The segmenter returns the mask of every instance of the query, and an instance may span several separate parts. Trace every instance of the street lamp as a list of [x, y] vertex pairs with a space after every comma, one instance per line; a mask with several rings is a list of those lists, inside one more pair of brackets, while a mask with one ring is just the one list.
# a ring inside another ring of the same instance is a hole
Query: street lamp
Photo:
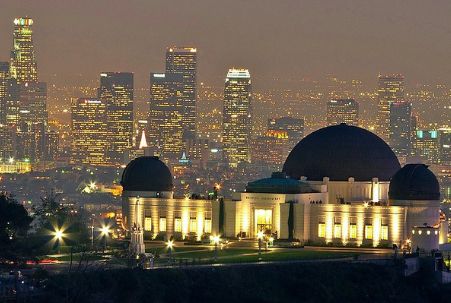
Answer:
[[58, 250], [58, 255], [60, 252], [61, 244], [63, 240], [64, 237], [66, 237], [66, 235], [63, 231], [62, 229], [57, 227], [57, 228], [54, 229], [53, 234], [55, 242], [57, 242]]
[[171, 262], [172, 258], [172, 252], [173, 244], [174, 246], [173, 240], [168, 240], [166, 243], [167, 248], [168, 250], [169, 258], [169, 262]]
[[261, 252], [262, 242], [264, 235], [263, 231], [259, 231], [257, 234], [258, 242], [259, 251], [258, 252], [258, 259], [260, 262], [261, 258]]
[[211, 237], [213, 238], [211, 238], [214, 244], [215, 250], [214, 260], [217, 261], [218, 257], [218, 245], [220, 242], [220, 236], [218, 235], [214, 236]]
[[107, 239], [109, 235], [111, 230], [110, 231], [110, 227], [105, 225], [106, 226], [102, 226], [100, 230], [101, 231], [101, 235], [104, 237], [104, 251], [106, 250], [107, 246]]

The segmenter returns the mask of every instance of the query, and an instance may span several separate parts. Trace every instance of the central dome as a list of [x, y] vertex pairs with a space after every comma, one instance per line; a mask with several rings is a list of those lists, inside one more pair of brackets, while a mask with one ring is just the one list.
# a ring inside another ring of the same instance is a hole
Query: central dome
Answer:
[[122, 174], [121, 185], [123, 186], [123, 190], [128, 191], [148, 191], [153, 192], [168, 191], [172, 191], [173, 187], [172, 176], [169, 169], [158, 157], [150, 156], [142, 156], [133, 160], [127, 165]]
[[357, 181], [369, 181], [373, 178], [379, 178], [380, 181], [389, 181], [392, 176], [400, 169], [400, 164], [396, 156], [389, 146], [380, 138], [371, 132], [361, 128], [344, 124], [341, 124], [320, 129], [312, 133], [299, 142], [290, 153], [285, 162], [283, 170], [289, 177], [297, 179], [303, 176], [307, 177], [307, 180], [318, 181], [322, 181], [324, 177], [328, 177], [332, 181], [347, 181], [351, 176]]

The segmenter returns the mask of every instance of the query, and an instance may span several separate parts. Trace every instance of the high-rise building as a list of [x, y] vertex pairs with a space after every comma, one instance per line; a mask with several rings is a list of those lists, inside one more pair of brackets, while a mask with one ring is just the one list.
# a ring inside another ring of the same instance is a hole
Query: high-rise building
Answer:
[[158, 146], [161, 158], [171, 163], [179, 159], [182, 155], [184, 149], [183, 136], [183, 132], [182, 107], [180, 101], [183, 89], [182, 82], [182, 75], [176, 74], [150, 73], [150, 100], [149, 123], [148, 142], [149, 146]]
[[38, 82], [37, 64], [34, 51], [32, 26], [33, 20], [27, 17], [14, 19], [13, 45], [9, 70], [10, 76], [12, 80], [10, 88], [10, 99], [7, 111], [7, 124], [17, 126], [17, 138], [16, 145], [18, 157], [25, 157], [33, 162], [37, 162], [45, 160], [43, 143], [47, 129], [48, 116], [46, 107], [47, 91], [46, 83]]
[[11, 78], [9, 70], [9, 62], [0, 62], [0, 124], [4, 125], [13, 126], [17, 125], [18, 121], [19, 113], [18, 86], [15, 80]]
[[384, 139], [384, 140], [388, 141], [390, 133], [390, 104], [394, 102], [404, 101], [404, 76], [400, 75], [379, 75], [378, 80], [378, 102], [377, 127], [376, 127], [378, 135]]
[[451, 128], [441, 128], [443, 129], [439, 129], [439, 142], [440, 146], [439, 153], [439, 160], [440, 164], [449, 165], [451, 165]]
[[33, 19], [26, 17], [21, 17], [14, 20], [13, 44], [13, 48], [11, 52], [11, 63], [10, 70], [12, 78], [16, 79], [19, 84], [30, 82], [38, 82], [37, 64], [34, 51], [33, 38], [32, 39], [33, 29], [32, 31]]
[[440, 149], [439, 132], [436, 130], [416, 130], [416, 136], [414, 144], [415, 151], [417, 156], [419, 156], [428, 163], [433, 164], [439, 163]]
[[327, 102], [327, 125], [335, 125], [345, 123], [349, 125], [358, 126], [359, 112], [359, 104], [353, 99], [334, 99]]
[[245, 69], [237, 69], [233, 68], [228, 71], [225, 83], [223, 113], [223, 150], [225, 160], [230, 167], [236, 167], [241, 163], [250, 162], [250, 140], [252, 123], [251, 122], [251, 79], [249, 70]]
[[412, 118], [412, 108], [411, 103], [407, 102], [399, 101], [401, 102], [394, 102], [390, 104], [390, 132], [389, 143], [394, 152], [399, 156], [403, 156], [404, 157], [410, 155], [411, 151], [411, 142], [412, 124], [411, 126]]
[[264, 136], [260, 136], [253, 140], [252, 151], [252, 164], [262, 164], [266, 166], [270, 166], [272, 169], [272, 171], [277, 170], [281, 170], [283, 164], [287, 158], [288, 154], [292, 147], [289, 141], [289, 136], [286, 130], [268, 130]]
[[99, 99], [80, 98], [74, 101], [72, 105], [72, 129], [71, 164], [78, 164], [103, 165], [108, 164], [107, 157], [107, 150], [109, 146], [107, 115], [107, 102]]
[[292, 149], [304, 136], [304, 118], [282, 117], [280, 118], [276, 118], [268, 119], [268, 123], [267, 127], [268, 131], [284, 131], [287, 133], [290, 146]]
[[196, 110], [197, 88], [197, 49], [190, 47], [169, 47], [166, 52], [166, 75], [173, 74], [180, 75], [182, 87], [181, 94], [179, 101], [181, 104], [182, 121], [184, 130], [184, 137], [195, 137], [196, 127]]
[[107, 156], [107, 161], [112, 164], [122, 164], [124, 160], [124, 153], [133, 146], [133, 99], [134, 95], [133, 86], [133, 73], [119, 72], [106, 72], [100, 74], [100, 86], [98, 90], [98, 98], [105, 102], [107, 107], [108, 140], [109, 144]]

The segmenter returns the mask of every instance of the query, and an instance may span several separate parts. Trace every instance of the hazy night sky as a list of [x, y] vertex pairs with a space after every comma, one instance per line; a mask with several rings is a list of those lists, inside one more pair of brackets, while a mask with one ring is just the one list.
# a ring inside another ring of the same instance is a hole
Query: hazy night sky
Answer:
[[[28, 15], [34, 19], [35, 42], [40, 79], [46, 81], [52, 80], [51, 75], [57, 74], [58, 83], [71, 83], [81, 74], [87, 79], [96, 79], [101, 71], [134, 71], [136, 84], [141, 87], [147, 83], [149, 72], [163, 71], [165, 47], [171, 45], [192, 45], [199, 48], [199, 80], [210, 84], [221, 85], [227, 69], [233, 66], [242, 66], [250, 68], [256, 87], [270, 86], [273, 78], [287, 78], [318, 77], [330, 73], [346, 78], [358, 78], [376, 84], [376, 77], [379, 72], [402, 72], [409, 82], [422, 81], [427, 82], [438, 81], [451, 82], [451, 0], [373, 1], [314, 0], [310, 1], [292, 0], [232, 0], [226, 1], [204, 0], [58, 0], [0, 0], [0, 61], [8, 60], [12, 43], [13, 17]], [[285, 81], [272, 86], [289, 85]]]

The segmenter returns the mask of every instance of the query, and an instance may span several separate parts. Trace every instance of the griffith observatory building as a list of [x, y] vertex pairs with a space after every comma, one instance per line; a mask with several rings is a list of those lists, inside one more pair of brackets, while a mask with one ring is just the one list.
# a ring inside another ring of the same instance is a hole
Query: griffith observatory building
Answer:
[[123, 187], [122, 206], [124, 227], [131, 233], [145, 239], [194, 238], [198, 240], [213, 235], [230, 238], [256, 238], [258, 232], [262, 231], [279, 239], [297, 239], [303, 243], [348, 245], [371, 247], [391, 246], [419, 248], [427, 250], [438, 248], [439, 242], [446, 242], [447, 228], [440, 220], [440, 192], [438, 180], [425, 164], [408, 164], [401, 168], [396, 155], [381, 138], [362, 128], [341, 124], [320, 129], [307, 136], [296, 145], [288, 156], [281, 172], [273, 173], [271, 177], [249, 182], [245, 191], [234, 195], [231, 199], [194, 199], [173, 197], [173, 178], [168, 167], [156, 157], [140, 157], [131, 161], [124, 170], [121, 182]]

